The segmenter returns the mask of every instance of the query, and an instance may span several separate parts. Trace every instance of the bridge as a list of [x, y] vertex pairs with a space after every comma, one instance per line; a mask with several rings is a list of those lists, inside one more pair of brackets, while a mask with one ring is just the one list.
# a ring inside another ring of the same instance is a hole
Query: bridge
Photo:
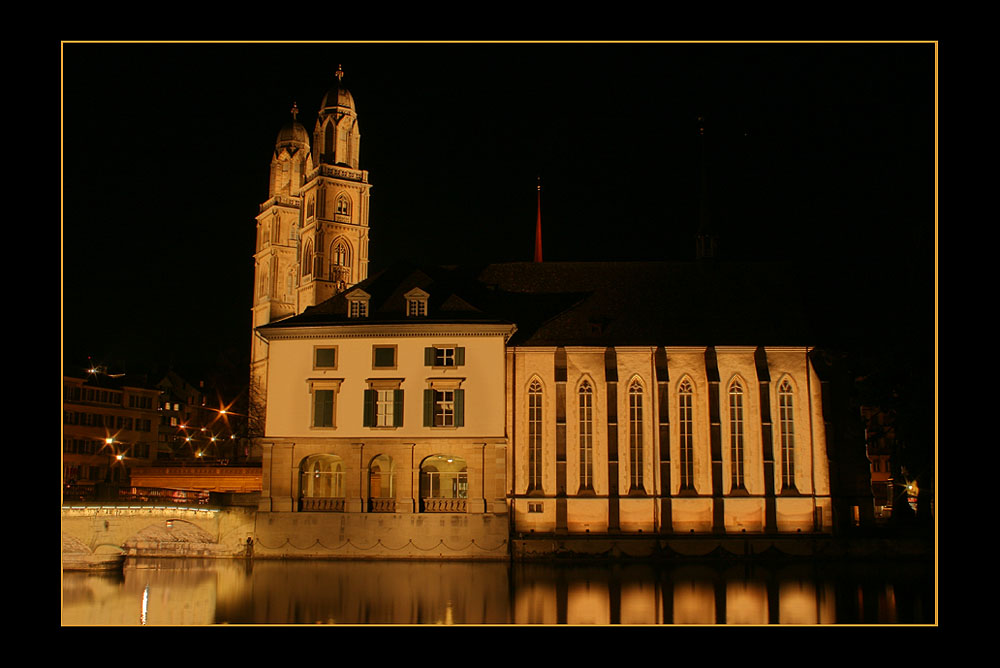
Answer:
[[247, 538], [253, 537], [256, 508], [189, 503], [176, 504], [153, 501], [84, 501], [64, 500], [61, 510], [62, 548], [63, 555], [96, 556], [122, 554], [129, 556], [230, 557], [244, 556], [247, 552]]

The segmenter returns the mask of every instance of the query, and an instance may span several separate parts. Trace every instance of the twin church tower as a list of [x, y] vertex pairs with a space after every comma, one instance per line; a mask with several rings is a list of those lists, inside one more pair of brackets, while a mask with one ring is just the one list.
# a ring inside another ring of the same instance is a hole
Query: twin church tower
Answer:
[[297, 118], [298, 108], [293, 104], [290, 121], [279, 130], [271, 162], [268, 199], [260, 205], [256, 234], [251, 374], [257, 391], [264, 392], [266, 384], [267, 344], [256, 332], [256, 327], [296, 314], [367, 278], [368, 266], [370, 184], [367, 171], [359, 169], [360, 133], [354, 99], [343, 83], [343, 70], [338, 66], [335, 82], [323, 98], [311, 137]]

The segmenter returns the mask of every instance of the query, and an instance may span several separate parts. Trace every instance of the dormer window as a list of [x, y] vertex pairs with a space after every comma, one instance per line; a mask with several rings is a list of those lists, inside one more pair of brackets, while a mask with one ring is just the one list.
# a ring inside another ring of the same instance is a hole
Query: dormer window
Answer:
[[427, 301], [430, 295], [420, 288], [414, 288], [404, 295], [406, 302], [406, 311], [407, 317], [422, 317], [427, 315]]
[[360, 289], [356, 289], [345, 295], [348, 305], [348, 317], [353, 319], [356, 318], [367, 318], [369, 314], [369, 305], [370, 295]]

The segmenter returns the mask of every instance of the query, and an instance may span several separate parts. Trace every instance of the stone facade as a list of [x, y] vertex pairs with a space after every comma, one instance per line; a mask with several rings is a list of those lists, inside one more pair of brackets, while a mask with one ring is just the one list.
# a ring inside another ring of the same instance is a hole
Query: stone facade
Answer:
[[[259, 218], [252, 372], [267, 406], [260, 510], [272, 555], [319, 554], [415, 557], [431, 544], [452, 545], [434, 556], [497, 556], [497, 536], [610, 536], [830, 532], [832, 507], [820, 385], [805, 345], [787, 273], [720, 263], [506, 263], [475, 269], [396, 265], [368, 278], [368, 180], [358, 165], [359, 136], [353, 97], [338, 83], [323, 101], [312, 144], [296, 120], [279, 134], [270, 195]], [[274, 278], [288, 276], [284, 293]]]

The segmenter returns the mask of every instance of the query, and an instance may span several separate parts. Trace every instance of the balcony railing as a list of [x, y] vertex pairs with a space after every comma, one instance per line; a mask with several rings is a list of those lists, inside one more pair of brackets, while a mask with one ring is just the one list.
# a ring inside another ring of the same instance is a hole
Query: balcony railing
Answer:
[[423, 498], [423, 511], [429, 513], [465, 513], [467, 505], [465, 498]]
[[369, 512], [378, 513], [391, 513], [395, 512], [396, 506], [396, 502], [395, 498], [369, 498]]
[[209, 503], [210, 497], [210, 492], [206, 490], [179, 490], [160, 488], [131, 486], [102, 483], [92, 485], [74, 484], [65, 486], [63, 490], [63, 502], [122, 502], [152, 504], [180, 504], [189, 505], [193, 504], [202, 505]]
[[345, 500], [343, 497], [338, 498], [334, 497], [303, 497], [300, 503], [300, 510], [304, 512], [344, 512]]

